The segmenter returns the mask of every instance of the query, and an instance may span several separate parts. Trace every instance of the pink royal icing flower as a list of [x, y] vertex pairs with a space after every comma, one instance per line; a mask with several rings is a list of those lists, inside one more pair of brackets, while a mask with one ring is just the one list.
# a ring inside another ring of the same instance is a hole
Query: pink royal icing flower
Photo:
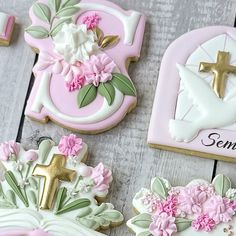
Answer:
[[0, 160], [4, 161], [8, 161], [10, 158], [14, 156], [15, 157], [19, 154], [20, 150], [20, 147], [18, 143], [13, 140], [10, 140], [12, 141], [1, 143], [0, 146]]
[[192, 222], [192, 226], [196, 231], [200, 231], [201, 230], [209, 232], [213, 230], [214, 229], [216, 225], [215, 221], [211, 218], [210, 218], [208, 214], [202, 214], [198, 216], [197, 219], [196, 219]]
[[204, 207], [204, 211], [214, 220], [216, 224], [218, 224], [222, 222], [228, 222], [232, 220], [232, 217], [235, 213], [234, 208], [233, 210], [232, 204], [229, 199], [225, 198], [223, 198], [220, 196], [212, 196], [206, 203]]
[[63, 154], [67, 156], [76, 156], [78, 155], [80, 151], [83, 147], [82, 143], [83, 143], [81, 138], [78, 138], [76, 135], [72, 134], [68, 135], [70, 136], [64, 136], [62, 137], [58, 146], [59, 151]]
[[161, 202], [160, 203], [158, 207], [157, 214], [160, 214], [164, 212], [168, 214], [170, 216], [171, 216], [175, 217], [177, 212], [177, 205], [178, 201], [176, 196], [172, 195], [169, 195], [167, 199]]
[[188, 215], [197, 214], [197, 215], [202, 213], [203, 209], [203, 205], [209, 198], [212, 194], [211, 187], [197, 185], [195, 186], [190, 186], [180, 189], [179, 193], [177, 196], [178, 206], [178, 210]]
[[100, 22], [101, 18], [98, 14], [95, 13], [95, 14], [84, 17], [83, 21], [84, 22], [82, 23], [86, 25], [88, 30], [91, 30], [98, 26], [99, 22]]
[[152, 193], [146, 193], [142, 199], [141, 200], [142, 204], [146, 206], [149, 213], [151, 213], [156, 212], [159, 207], [161, 201], [159, 197]]
[[92, 84], [92, 83], [96, 86], [98, 86], [100, 82], [106, 82], [112, 79], [112, 73], [116, 67], [114, 61], [105, 54], [101, 54], [97, 55], [92, 55], [89, 60], [84, 63], [84, 73], [86, 80], [87, 83]]
[[110, 184], [112, 178], [112, 174], [110, 170], [105, 167], [101, 162], [99, 165], [94, 168], [93, 168], [91, 177], [93, 180], [95, 184], [94, 189], [101, 192], [105, 191], [109, 188], [109, 184]]
[[78, 89], [81, 89], [84, 84], [85, 80], [85, 77], [80, 75], [76, 75], [73, 79], [72, 81], [66, 83], [66, 85], [68, 89], [70, 92], [74, 91]]
[[150, 226], [149, 229], [151, 234], [155, 236], [170, 236], [174, 233], [177, 232], [177, 228], [175, 222], [175, 218], [168, 215], [168, 214], [164, 212], [159, 215], [154, 215], [153, 217], [153, 221]]

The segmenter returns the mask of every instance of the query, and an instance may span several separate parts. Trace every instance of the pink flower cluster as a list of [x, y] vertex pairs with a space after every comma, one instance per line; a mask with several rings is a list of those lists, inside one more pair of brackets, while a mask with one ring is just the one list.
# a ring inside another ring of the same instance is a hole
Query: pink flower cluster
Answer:
[[198, 216], [197, 219], [195, 219], [192, 223], [192, 227], [197, 231], [201, 230], [209, 232], [213, 230], [216, 225], [215, 221], [211, 218], [210, 218], [208, 214], [202, 214]]
[[9, 159], [13, 157], [16, 158], [20, 151], [20, 145], [16, 142], [14, 140], [10, 140], [12, 141], [1, 143], [0, 146], [0, 160], [4, 161], [8, 161]]
[[91, 177], [95, 183], [94, 190], [102, 192], [107, 191], [109, 187], [109, 185], [112, 179], [112, 174], [110, 170], [105, 167], [101, 162], [99, 165], [94, 168], [93, 168]]
[[84, 17], [83, 21], [83, 25], [84, 24], [86, 25], [88, 30], [91, 30], [98, 26], [99, 22], [100, 22], [101, 18], [98, 14], [94, 13], [95, 14]]
[[73, 156], [73, 157], [78, 155], [80, 151], [83, 147], [83, 143], [81, 138], [79, 138], [75, 135], [73, 134], [68, 135], [70, 136], [64, 136], [62, 137], [58, 146], [59, 151], [66, 156]]
[[84, 75], [88, 84], [93, 84], [96, 86], [97, 86], [102, 82], [106, 82], [112, 79], [112, 72], [115, 70], [116, 66], [113, 60], [110, 58], [105, 54], [101, 54], [97, 55], [92, 55], [89, 60], [84, 63]]
[[153, 216], [153, 220], [149, 228], [150, 232], [151, 233], [155, 236], [170, 236], [174, 233], [177, 232], [177, 228], [175, 222], [175, 218], [171, 216], [164, 212], [159, 215], [155, 215]]
[[67, 70], [63, 71], [62, 75], [66, 76], [66, 77], [68, 81], [66, 84], [67, 87], [70, 92], [80, 89], [85, 85], [88, 84], [93, 84], [98, 87], [100, 83], [103, 83], [108, 81], [112, 79], [112, 72], [114, 72], [116, 65], [112, 59], [105, 54], [100, 54], [98, 55], [92, 55], [89, 60], [88, 60], [83, 63], [77, 63], [74, 65], [67, 65]]
[[[163, 200], [159, 200], [155, 201], [155, 210], [152, 222], [149, 229], [151, 233], [155, 236], [170, 236], [176, 231], [175, 218], [180, 217], [190, 219], [194, 219], [192, 222], [192, 227], [197, 231], [204, 231], [209, 232], [213, 230], [218, 224], [222, 223], [226, 223], [232, 220], [232, 218], [235, 214], [236, 208], [236, 201], [231, 202], [228, 198], [222, 197], [216, 194], [212, 186], [194, 185], [180, 188], [175, 193], [171, 191], [167, 199]], [[154, 202], [150, 194], [145, 198], [141, 200], [143, 204], [149, 204]]]

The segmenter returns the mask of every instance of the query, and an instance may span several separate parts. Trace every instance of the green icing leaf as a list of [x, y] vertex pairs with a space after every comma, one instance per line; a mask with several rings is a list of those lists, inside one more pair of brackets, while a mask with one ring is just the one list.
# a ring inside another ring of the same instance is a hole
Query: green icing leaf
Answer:
[[77, 218], [83, 218], [83, 217], [87, 216], [92, 213], [92, 208], [90, 207], [85, 207], [87, 208], [80, 209], [80, 210], [77, 215]]
[[28, 180], [30, 185], [33, 189], [38, 190], [38, 184], [37, 180], [33, 177], [29, 177]]
[[107, 211], [99, 215], [99, 216], [108, 221], [113, 222], [120, 221], [118, 220], [123, 218], [123, 217], [121, 213], [115, 210], [109, 210], [111, 211]]
[[41, 26], [31, 26], [29, 27], [28, 27], [25, 31], [33, 37], [38, 39], [42, 39], [47, 38], [49, 37], [49, 33], [48, 30]]
[[151, 223], [152, 223], [152, 219], [151, 215], [147, 213], [142, 213], [144, 214], [141, 214], [133, 218], [132, 223], [133, 224], [139, 227], [146, 229], [148, 229]]
[[91, 203], [89, 199], [78, 199], [68, 204], [58, 211], [56, 213], [57, 215], [62, 214], [83, 208], [89, 206]]
[[63, 187], [59, 189], [57, 195], [56, 199], [55, 208], [56, 212], [58, 212], [61, 208], [62, 210], [63, 203], [65, 200], [67, 196], [67, 189], [64, 187]]
[[28, 192], [28, 197], [31, 203], [35, 205], [36, 207], [37, 205], [37, 197], [35, 192], [31, 190]]
[[4, 197], [4, 193], [1, 182], [0, 183], [0, 198], [3, 198]]
[[56, 16], [59, 17], [70, 17], [77, 13], [79, 9], [79, 7], [71, 6], [67, 6], [69, 7], [61, 8], [56, 14]]
[[16, 197], [15, 193], [11, 190], [8, 190], [5, 195], [6, 195], [6, 199], [12, 203], [12, 204], [16, 206]]
[[61, 8], [63, 8], [76, 5], [79, 3], [79, 0], [65, 0], [64, 5], [63, 3]]
[[36, 16], [43, 21], [50, 23], [51, 17], [51, 11], [50, 9], [46, 4], [42, 3], [36, 3], [34, 4], [33, 5], [33, 11]]
[[79, 219], [77, 218], [78, 221], [83, 225], [88, 228], [92, 229], [96, 229], [100, 226], [99, 225], [95, 220], [91, 219], [83, 218]]
[[109, 105], [112, 105], [113, 102], [115, 97], [115, 91], [114, 86], [109, 82], [105, 82], [107, 83], [100, 83], [99, 87], [98, 88], [98, 92], [101, 96], [105, 97]]
[[72, 22], [71, 21], [71, 19], [69, 18], [65, 18], [67, 19], [60, 19], [52, 28], [50, 32], [50, 35], [53, 37], [55, 37], [60, 30], [62, 29], [63, 25], [63, 24], [68, 23]]
[[54, 11], [57, 12], [58, 12], [58, 11], [60, 8], [61, 4], [61, 0], [49, 0], [49, 6], [51, 6]]
[[152, 191], [153, 192], [159, 195], [160, 197], [164, 199], [166, 198], [168, 194], [168, 190], [165, 185], [162, 179], [158, 177], [156, 177], [152, 183], [151, 189]]
[[7, 201], [0, 201], [0, 209], [13, 209], [17, 207], [11, 203]]
[[48, 156], [48, 155], [52, 148], [55, 144], [52, 140], [48, 139], [46, 140], [44, 140], [40, 143], [39, 148], [39, 158], [41, 163], [44, 163], [46, 160]]
[[138, 236], [152, 236], [152, 234], [148, 231], [144, 231], [146, 232], [142, 232], [138, 234], [136, 235]]
[[125, 95], [132, 96], [136, 96], [136, 90], [133, 84], [129, 78], [128, 78], [124, 75], [116, 73], [113, 73], [113, 79], [112, 77], [111, 83]]
[[108, 208], [107, 204], [103, 203], [102, 204], [93, 210], [93, 215], [95, 215], [95, 216], [100, 214], [106, 210], [108, 209]]
[[231, 182], [229, 178], [224, 175], [220, 174], [218, 175], [214, 178], [213, 182], [212, 182], [216, 192], [221, 196], [223, 197], [225, 196], [227, 191], [231, 188]]
[[190, 226], [191, 228], [192, 221], [188, 219], [180, 218], [176, 218], [176, 219], [175, 223], [177, 228], [177, 232], [181, 232], [189, 228]]
[[20, 199], [24, 204], [27, 208], [29, 206], [28, 201], [28, 199], [24, 195], [21, 190], [14, 175], [11, 171], [6, 171], [5, 174], [5, 178], [7, 182], [12, 189], [15, 193]]
[[85, 107], [86, 106], [93, 102], [96, 98], [97, 94], [97, 88], [92, 84], [88, 84], [90, 85], [87, 85], [80, 89], [77, 99], [79, 108]]

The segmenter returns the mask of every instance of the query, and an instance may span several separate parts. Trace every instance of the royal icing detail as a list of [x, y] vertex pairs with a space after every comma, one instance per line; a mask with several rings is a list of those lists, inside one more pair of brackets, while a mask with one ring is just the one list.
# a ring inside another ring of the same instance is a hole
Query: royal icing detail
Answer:
[[40, 143], [38, 150], [24, 150], [22, 146], [14, 141], [5, 142], [0, 145], [0, 209], [0, 235], [9, 235], [16, 236], [20, 234], [28, 235], [49, 236], [60, 236], [65, 234], [82, 236], [105, 235], [94, 231], [103, 228], [108, 228], [110, 225], [119, 224], [124, 220], [122, 214], [114, 209], [113, 205], [109, 203], [98, 203], [95, 198], [104, 199], [108, 193], [108, 190], [112, 180], [112, 174], [110, 170], [101, 163], [94, 168], [84, 164], [88, 151], [87, 145], [77, 136], [70, 134], [71, 135], [62, 137], [58, 146], [51, 140], [45, 140]]
[[[176, 150], [180, 149], [187, 153], [205, 156], [209, 154], [213, 157], [228, 156], [230, 161], [235, 157], [234, 150], [234, 138], [236, 115], [233, 108], [236, 104], [235, 94], [236, 60], [235, 50], [236, 42], [235, 29], [227, 27], [209, 27], [187, 33], [178, 39], [168, 48], [163, 60], [160, 72], [160, 76], [153, 108], [148, 137], [148, 142], [154, 146], [170, 150]], [[195, 36], [194, 40], [189, 46], [185, 47], [184, 43], [188, 38]], [[167, 73], [172, 82], [172, 88], [166, 82]], [[169, 90], [168, 94], [163, 97], [162, 90]], [[161, 109], [163, 112], [158, 116], [157, 112]], [[181, 56], [177, 53], [182, 47]], [[162, 110], [163, 104], [169, 104]], [[204, 31], [207, 35], [203, 36]], [[171, 57], [172, 53], [175, 57]]]
[[[32, 25], [26, 29], [25, 40], [33, 47], [39, 49], [39, 59], [34, 68], [33, 71], [36, 76], [36, 80], [27, 105], [26, 111], [26, 115], [37, 120], [46, 121], [50, 119], [69, 128], [78, 130], [100, 132], [109, 129], [123, 119], [124, 115], [134, 107], [137, 101], [135, 88], [132, 82], [128, 76], [127, 69], [125, 65], [127, 58], [139, 57], [144, 29], [145, 19], [140, 13], [132, 11], [125, 11], [110, 2], [99, 0], [93, 2], [85, 0], [79, 1], [70, 1], [60, 0], [58, 1], [46, 0], [35, 2], [30, 11], [30, 16], [32, 20]], [[117, 27], [115, 29], [110, 28], [111, 23]], [[57, 95], [59, 91], [60, 97], [60, 102]]]
[[138, 236], [184, 236], [191, 235], [196, 236], [201, 235], [205, 236], [210, 235], [218, 236], [227, 235], [234, 235], [234, 229], [236, 226], [235, 214], [236, 210], [235, 206], [236, 202], [236, 190], [232, 188], [229, 178], [223, 175], [217, 175], [211, 184], [203, 180], [194, 180], [184, 187], [172, 187], [169, 182], [165, 179], [157, 177], [152, 180], [150, 189], [141, 189], [135, 196], [133, 200], [133, 207], [140, 213], [127, 222], [128, 227]]
[[0, 12], [0, 45], [8, 46], [14, 26], [15, 21], [15, 17], [2, 12]]

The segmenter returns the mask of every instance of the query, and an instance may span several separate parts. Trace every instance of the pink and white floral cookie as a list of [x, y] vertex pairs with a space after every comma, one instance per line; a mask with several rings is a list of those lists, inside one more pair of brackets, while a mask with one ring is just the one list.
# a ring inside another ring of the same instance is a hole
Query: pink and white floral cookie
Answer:
[[219, 26], [214, 26], [195, 30], [182, 36], [172, 43], [167, 50], [163, 58], [153, 108], [148, 137], [148, 142], [152, 147], [185, 153], [191, 155], [197, 155], [208, 158], [221, 159], [228, 161], [236, 161], [235, 157], [236, 145], [236, 131], [235, 127], [236, 117], [236, 100], [235, 96], [236, 76], [236, 32], [235, 28]]
[[9, 46], [11, 40], [12, 34], [14, 28], [15, 22], [15, 17], [5, 13], [1, 12], [0, 13], [0, 46]]
[[138, 211], [138, 215], [127, 222], [128, 227], [138, 236], [212, 236], [233, 236], [236, 232], [236, 219], [235, 215], [236, 211], [236, 189], [232, 189], [230, 179], [221, 174], [216, 176], [212, 183], [202, 180], [194, 180], [184, 187], [172, 187], [171, 185], [166, 179], [157, 177], [152, 180], [150, 189], [142, 188], [135, 196], [133, 200], [133, 205], [136, 211]]
[[26, 151], [21, 144], [11, 141], [0, 144], [0, 236], [59, 236], [66, 235], [70, 236], [74, 235], [79, 236], [106, 236], [94, 230], [104, 229], [121, 224], [123, 220], [122, 214], [115, 209], [111, 203], [97, 203], [106, 197], [112, 180], [112, 175], [111, 171], [101, 163], [95, 167], [86, 166], [83, 162], [87, 159], [88, 148], [81, 138], [71, 135], [62, 137], [58, 146], [51, 140], [45, 140], [40, 143], [38, 150], [30, 150]]
[[98, 133], [110, 129], [119, 123], [125, 116], [130, 111], [136, 106], [137, 100], [135, 87], [129, 77], [127, 70], [130, 61], [139, 59], [145, 26], [145, 18], [141, 13], [134, 11], [125, 11], [109, 1], [103, 0], [38, 0], [30, 10], [30, 17], [32, 21], [32, 25], [26, 29], [25, 38], [26, 42], [39, 53], [38, 61], [33, 69], [36, 79], [27, 105], [25, 114], [31, 118], [42, 122], [53, 121], [72, 130], [81, 131], [88, 133]]

